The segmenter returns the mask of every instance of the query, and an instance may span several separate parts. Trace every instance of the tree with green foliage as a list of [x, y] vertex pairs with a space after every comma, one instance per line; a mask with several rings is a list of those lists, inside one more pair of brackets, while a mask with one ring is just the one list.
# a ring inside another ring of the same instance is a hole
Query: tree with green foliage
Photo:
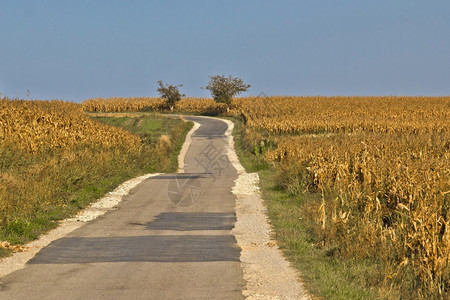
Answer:
[[167, 99], [167, 104], [172, 112], [176, 103], [176, 102], [180, 101], [182, 97], [186, 97], [185, 96], [184, 94], [180, 94], [178, 87], [182, 87], [184, 85], [180, 84], [176, 86], [172, 85], [165, 85], [160, 79], [158, 82], [159, 88], [156, 90], [160, 93], [160, 97], [163, 99]]
[[213, 76], [210, 76], [210, 83], [204, 88], [210, 90], [212, 96], [216, 102], [221, 103], [225, 103], [227, 106], [227, 112], [228, 112], [233, 97], [243, 92], [247, 91], [248, 88], [252, 86], [244, 83], [242, 79], [238, 78], [234, 78], [230, 75], [226, 77], [222, 75], [217, 75]]

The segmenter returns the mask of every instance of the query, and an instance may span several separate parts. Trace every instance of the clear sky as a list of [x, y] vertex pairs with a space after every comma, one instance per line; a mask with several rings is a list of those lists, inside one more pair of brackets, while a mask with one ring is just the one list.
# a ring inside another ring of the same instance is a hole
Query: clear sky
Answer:
[[257, 95], [262, 92], [268, 95], [450, 95], [450, 0], [444, 0], [319, 0], [276, 1], [252, 0], [168, 0], [162, 1], [126, 0], [0, 0], [0, 92], [9, 97], [26, 98], [29, 89], [31, 99], [61, 99], [79, 102], [90, 97], [133, 96], [157, 96], [157, 81], [162, 79], [165, 83], [185, 85], [179, 90], [189, 96], [209, 96], [208, 91], [199, 88], [208, 84], [208, 75], [229, 75], [240, 77], [253, 86], [243, 95]]

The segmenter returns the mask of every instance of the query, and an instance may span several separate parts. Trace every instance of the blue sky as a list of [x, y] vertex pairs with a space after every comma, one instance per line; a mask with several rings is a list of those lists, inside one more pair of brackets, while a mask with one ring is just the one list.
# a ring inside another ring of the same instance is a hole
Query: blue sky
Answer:
[[382, 0], [364, 1], [358, 0], [258, 1], [254, 0], [130, 1], [106, 0], [0, 0], [0, 92], [9, 97], [27, 98], [27, 89], [32, 99], [61, 99], [79, 102], [90, 97], [133, 96], [157, 96], [157, 80], [172, 84], [183, 84], [181, 91], [189, 96], [209, 96], [208, 91], [199, 88], [208, 84], [208, 75], [222, 74], [240, 77], [253, 86], [243, 95], [256, 95], [262, 92], [268, 95], [450, 95], [450, 0]]

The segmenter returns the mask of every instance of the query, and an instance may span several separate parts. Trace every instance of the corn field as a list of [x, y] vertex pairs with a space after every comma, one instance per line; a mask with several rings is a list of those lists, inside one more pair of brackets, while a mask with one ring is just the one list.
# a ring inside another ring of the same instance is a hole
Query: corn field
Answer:
[[[312, 209], [317, 227], [316, 233], [321, 236], [325, 245], [337, 247], [341, 254], [351, 257], [375, 257], [385, 260], [385, 279], [387, 284], [415, 292], [417, 297], [427, 298], [430, 294], [449, 298], [450, 287], [450, 97], [294, 97], [288, 98], [272, 97], [268, 98], [241, 98], [234, 101], [235, 113], [242, 115], [248, 127], [253, 130], [253, 142], [257, 149], [265, 148], [265, 158], [277, 169], [279, 185], [292, 193], [312, 192], [322, 194], [322, 200]], [[405, 278], [412, 278], [406, 288]]]
[[[130, 97], [128, 98], [96, 98], [87, 100], [82, 103], [83, 110], [89, 112], [135, 112], [144, 110], [161, 111], [168, 108], [166, 101], [160, 98], [144, 97]], [[184, 98], [175, 104], [175, 111], [180, 111], [200, 113], [204, 113], [213, 112], [225, 108], [224, 104], [219, 104], [211, 99], [205, 98]]]
[[84, 115], [83, 111], [80, 105], [74, 103], [59, 101], [32, 101], [10, 100], [0, 100], [0, 142], [5, 145], [9, 145], [32, 152], [41, 151], [49, 149], [73, 147], [80, 144], [98, 145], [100, 147], [115, 147], [119, 146], [133, 150], [141, 144], [139, 138], [124, 130], [118, 129], [113, 130], [109, 127], [93, 121]]
[[268, 97], [262, 98], [255, 97], [237, 98], [232, 102], [236, 112], [244, 116], [248, 126], [258, 129], [263, 129], [273, 133], [292, 133], [296, 134], [326, 132], [345, 132], [350, 133], [359, 131], [370, 132], [390, 133], [394, 132], [411, 133], [431, 132], [435, 133], [450, 131], [449, 113], [450, 109], [450, 97], [444, 97]]
[[163, 106], [165, 101], [159, 98], [151, 97], [132, 97], [128, 98], [115, 97], [111, 98], [94, 98], [83, 101], [82, 105], [83, 111], [96, 112], [136, 112], [146, 108], [157, 110], [161, 109]]

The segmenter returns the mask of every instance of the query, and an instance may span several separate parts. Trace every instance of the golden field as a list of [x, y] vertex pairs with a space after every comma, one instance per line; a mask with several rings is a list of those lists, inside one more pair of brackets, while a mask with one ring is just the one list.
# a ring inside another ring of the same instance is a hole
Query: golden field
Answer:
[[119, 144], [125, 148], [131, 147], [134, 151], [140, 144], [139, 138], [124, 130], [118, 129], [112, 130], [109, 126], [103, 125], [88, 118], [84, 114], [81, 106], [77, 104], [63, 101], [31, 101], [9, 100], [0, 100], [0, 139], [4, 145], [7, 144], [22, 149], [33, 152], [46, 150], [50, 148], [68, 148], [73, 147], [81, 143], [101, 147], [117, 147]]
[[[321, 202], [309, 203], [310, 213], [316, 224], [315, 233], [320, 236], [324, 247], [337, 249], [340, 254], [348, 257], [375, 258], [385, 261], [385, 281], [423, 297], [431, 294], [449, 296], [450, 281], [450, 97], [272, 97], [268, 98], [240, 98], [233, 103], [237, 113], [243, 116], [247, 126], [247, 134], [255, 152], [265, 154], [265, 159], [276, 168], [279, 187], [295, 194], [309, 192], [321, 194]], [[413, 278], [406, 283], [405, 278]]]
[[450, 97], [275, 97], [257, 98], [249, 97], [247, 98], [238, 98], [233, 101], [234, 108], [246, 118], [247, 125], [253, 128], [266, 130], [275, 133], [292, 133], [345, 132], [350, 133], [359, 131], [387, 133], [398, 132], [412, 133], [425, 132], [437, 132], [448, 131], [450, 127], [449, 117], [450, 103]]
[[[153, 97], [132, 97], [124, 98], [116, 97], [114, 98], [94, 98], [86, 100], [82, 104], [83, 110], [89, 112], [134, 112], [143, 110], [146, 111], [160, 111], [168, 108], [164, 99]], [[211, 99], [205, 98], [184, 98], [175, 104], [175, 111], [180, 111], [198, 113], [203, 113], [214, 112], [224, 107], [224, 105], [216, 103]]]
[[94, 98], [83, 101], [82, 106], [83, 111], [96, 112], [134, 112], [139, 111], [145, 108], [156, 110], [161, 109], [164, 105], [165, 101], [159, 98], [151, 97], [131, 97], [127, 98], [117, 97], [111, 98]]

